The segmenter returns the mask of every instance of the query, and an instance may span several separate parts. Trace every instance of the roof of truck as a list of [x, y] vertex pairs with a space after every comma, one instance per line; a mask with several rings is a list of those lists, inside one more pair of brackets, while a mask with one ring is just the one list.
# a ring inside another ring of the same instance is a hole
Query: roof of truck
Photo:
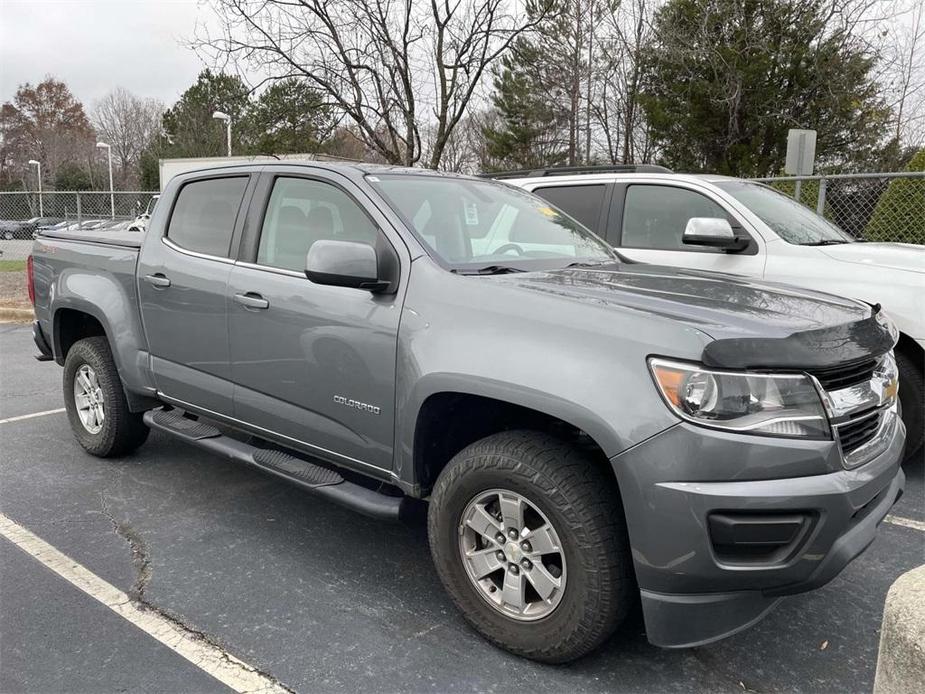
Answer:
[[404, 175], [475, 178], [469, 175], [423, 168], [361, 162], [331, 162], [315, 160], [289, 160], [245, 162], [206, 167], [199, 169], [185, 171], [177, 176], [217, 170], [234, 169], [246, 169], [253, 170], [270, 166], [291, 167], [304, 167], [317, 168], [340, 172], [346, 175], [361, 176], [378, 174], [387, 175]]
[[[530, 175], [531, 171], [515, 172], [507, 172], [496, 177], [492, 174], [471, 175], [416, 167], [362, 162], [333, 162], [314, 160], [288, 160], [233, 163], [223, 166], [212, 166], [201, 169], [186, 171], [178, 176], [222, 169], [245, 169], [252, 170], [267, 167], [301, 167], [318, 168], [338, 172], [351, 177], [363, 177], [367, 175], [405, 175], [459, 178], [478, 180], [498, 180], [507, 183], [520, 184], [524, 182], [555, 182], [559, 184], [570, 182], [582, 182], [598, 180], [607, 181], [618, 178], [656, 178], [670, 180], [695, 180], [703, 182], [716, 183], [729, 180], [741, 180], [732, 177], [715, 174], [694, 174], [674, 173], [662, 167], [647, 167], [638, 171], [621, 171], [618, 166], [614, 170], [594, 172], [592, 167], [585, 171], [581, 171], [579, 166], [574, 173], [558, 173], [554, 176], [548, 175]], [[523, 172], [523, 177], [511, 176]]]

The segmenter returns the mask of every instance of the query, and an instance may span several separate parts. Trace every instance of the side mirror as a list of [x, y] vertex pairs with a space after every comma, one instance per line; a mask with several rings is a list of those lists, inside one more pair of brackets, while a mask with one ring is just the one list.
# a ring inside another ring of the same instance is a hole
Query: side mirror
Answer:
[[730, 223], [725, 218], [693, 217], [688, 220], [681, 240], [685, 244], [731, 249], [738, 248], [741, 240], [737, 239]]
[[378, 262], [375, 249], [367, 244], [353, 242], [329, 240], [319, 240], [312, 244], [307, 255], [305, 273], [308, 279], [316, 284], [364, 289], [371, 291], [381, 291], [389, 286], [388, 282], [380, 281], [378, 274]]

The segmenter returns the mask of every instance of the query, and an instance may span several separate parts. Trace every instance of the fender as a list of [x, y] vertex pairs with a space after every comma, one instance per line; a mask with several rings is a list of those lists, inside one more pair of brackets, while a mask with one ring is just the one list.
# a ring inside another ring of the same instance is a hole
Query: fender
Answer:
[[405, 399], [398, 403], [396, 422], [396, 474], [404, 482], [412, 486], [416, 483], [413, 457], [415, 432], [420, 411], [429, 397], [443, 393], [451, 393], [484, 397], [519, 406], [556, 418], [579, 429], [589, 435], [603, 450], [609, 458], [626, 449], [630, 445], [621, 439], [617, 432], [592, 410], [579, 403], [548, 393], [493, 379], [474, 377], [470, 374], [438, 372], [425, 375], [415, 382], [414, 386]]
[[56, 363], [63, 365], [65, 356], [62, 348], [60, 311], [68, 309], [88, 314], [97, 320], [103, 328], [127, 396], [134, 401], [134, 395], [150, 395], [153, 391], [153, 384], [148, 367], [148, 354], [139, 317], [134, 290], [134, 276], [127, 277], [125, 283], [111, 273], [85, 270], [71, 267], [64, 270], [55, 282], [52, 303], [52, 347]]

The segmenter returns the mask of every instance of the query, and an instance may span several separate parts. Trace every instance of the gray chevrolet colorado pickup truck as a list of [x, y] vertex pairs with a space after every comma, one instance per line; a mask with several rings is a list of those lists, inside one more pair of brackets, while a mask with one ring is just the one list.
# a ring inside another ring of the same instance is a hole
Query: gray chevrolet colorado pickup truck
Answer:
[[183, 173], [169, 182], [144, 234], [42, 232], [28, 264], [39, 356], [64, 366], [64, 403], [77, 440], [90, 454], [115, 457], [139, 446], [152, 428], [275, 475], [375, 518], [396, 518], [426, 500], [430, 546], [438, 574], [462, 614], [484, 637], [516, 653], [547, 662], [569, 661], [600, 645], [640, 599], [649, 640], [665, 647], [693, 646], [727, 636], [757, 621], [782, 597], [826, 584], [873, 540], [877, 526], [902, 492], [904, 428], [897, 414], [896, 330], [878, 307], [805, 290], [715, 273], [629, 263], [583, 226], [531, 194], [501, 183], [410, 169], [290, 162]]

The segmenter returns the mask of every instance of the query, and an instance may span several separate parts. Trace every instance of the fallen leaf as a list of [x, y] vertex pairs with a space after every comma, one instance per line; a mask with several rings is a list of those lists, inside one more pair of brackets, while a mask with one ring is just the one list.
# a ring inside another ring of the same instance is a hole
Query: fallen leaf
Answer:
[[825, 650], [828, 646], [829, 643], [828, 640], [824, 640], [821, 645], [820, 648], [820, 650]]

